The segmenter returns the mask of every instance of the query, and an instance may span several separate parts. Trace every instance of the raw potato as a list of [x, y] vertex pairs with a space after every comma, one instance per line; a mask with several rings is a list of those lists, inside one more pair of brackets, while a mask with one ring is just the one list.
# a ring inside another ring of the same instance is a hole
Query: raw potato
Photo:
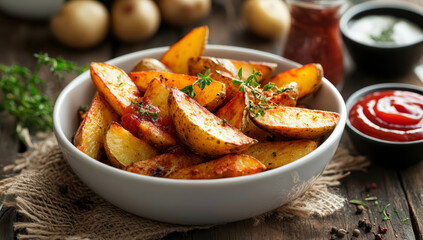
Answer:
[[261, 162], [254, 158], [250, 156], [242, 154], [230, 154], [215, 160], [185, 168], [177, 171], [170, 175], [168, 178], [181, 179], [212, 179], [234, 177], [248, 175], [258, 173], [267, 169]]
[[279, 134], [286, 137], [306, 139], [311, 139], [320, 137], [324, 135], [335, 128], [336, 124], [339, 119], [339, 114], [334, 112], [293, 107], [277, 106], [275, 108], [264, 110], [265, 114], [256, 118], [250, 117], [256, 125], [270, 132]]
[[138, 138], [133, 135], [119, 124], [113, 121], [109, 128], [104, 136], [104, 145], [108, 158], [112, 164], [116, 167], [121, 168], [125, 167], [133, 163], [153, 157], [159, 154], [157, 150], [146, 142]]
[[101, 42], [105, 37], [109, 28], [109, 15], [105, 6], [101, 2], [90, 0], [80, 0], [78, 1], [70, 1], [64, 4], [61, 10], [54, 16], [52, 18], [50, 22], [50, 28], [54, 36], [61, 42], [68, 46], [75, 48], [84, 48], [91, 47]]
[[231, 125], [243, 132], [248, 126], [249, 117], [248, 110], [248, 106], [249, 102], [248, 100], [247, 93], [243, 92], [239, 92], [234, 98], [218, 110], [215, 114], [218, 117], [227, 121]]
[[259, 160], [265, 165], [267, 169], [277, 168], [297, 160], [302, 157], [308, 154], [317, 148], [317, 143], [312, 140], [293, 140], [295, 141], [274, 142], [258, 143], [242, 153], [251, 156]]
[[167, 72], [171, 72], [171, 70], [167, 68], [164, 64], [159, 61], [159, 60], [151, 58], [144, 58], [139, 61], [132, 70], [132, 72], [143, 71], [150, 71]]
[[94, 62], [90, 64], [91, 77], [93, 82], [97, 89], [118, 114], [122, 115], [125, 108], [131, 104], [131, 101], [135, 100], [142, 95], [141, 94], [135, 85], [124, 71], [118, 68], [108, 64], [100, 63], [96, 63]]
[[203, 52], [208, 41], [208, 35], [209, 31], [207, 26], [200, 26], [202, 27], [195, 28], [188, 33], [182, 38], [177, 42], [172, 45], [163, 55], [160, 60], [164, 64], [175, 73], [188, 74], [188, 61], [190, 58], [194, 58], [202, 56]]
[[147, 39], [154, 35], [157, 31], [160, 25], [160, 20], [161, 18], [159, 10], [155, 2], [151, 0], [116, 0], [112, 6], [111, 12], [112, 16], [112, 27], [114, 33], [119, 40], [126, 42], [135, 42]]
[[242, 16], [244, 21], [250, 30], [256, 34], [264, 37], [271, 38], [279, 37], [287, 33], [290, 27], [290, 23], [291, 19], [289, 10], [285, 3], [281, 0], [247, 0], [242, 7]]
[[[179, 89], [186, 87], [188, 85], [192, 85], [196, 81], [196, 77], [187, 75], [172, 73], [159, 72], [151, 71], [144, 71], [142, 72], [133, 72], [129, 73], [129, 76], [136, 85], [140, 91], [146, 91], [147, 87], [151, 80], [155, 78], [159, 78], [161, 82], [165, 85], [169, 87], [175, 87]], [[212, 111], [222, 104], [224, 102], [226, 94], [226, 86], [222, 83], [217, 81], [213, 81], [208, 87], [207, 85], [203, 91], [195, 84], [194, 91], [196, 95], [194, 99], [200, 104], [208, 109]]]
[[248, 78], [253, 72], [253, 70], [261, 72], [261, 76], [258, 76], [259, 83], [262, 79], [264, 79], [271, 75], [275, 70], [278, 64], [265, 62], [245, 61], [231, 60], [232, 63], [236, 68], [238, 70], [242, 68], [242, 75], [244, 79]]
[[243, 151], [248, 148], [257, 141], [251, 138], [250, 138], [234, 127], [223, 122], [223, 120], [217, 117], [199, 104], [194, 100], [176, 88], [172, 88], [169, 98], [169, 111], [173, 119], [176, 130], [181, 141], [191, 150], [201, 156], [214, 157], [232, 153], [238, 153]]
[[317, 91], [321, 85], [322, 80], [323, 76], [323, 67], [319, 64], [308, 64], [301, 67], [292, 69], [278, 74], [270, 78], [263, 81], [262, 85], [272, 82], [279, 88], [285, 87], [292, 82], [297, 82], [299, 90], [299, 94], [298, 98], [300, 99], [308, 95]]
[[184, 154], [165, 153], [151, 158], [146, 160], [137, 162], [130, 165], [124, 168], [124, 170], [135, 173], [145, 175], [159, 177], [166, 177], [178, 170], [194, 165], [204, 162], [203, 159], [192, 155]]
[[112, 121], [118, 121], [119, 117], [111, 107], [101, 95], [97, 94], [96, 95], [93, 100], [89, 109], [79, 127], [74, 137], [74, 144], [78, 149], [86, 154], [91, 157], [98, 160], [101, 156], [103, 145], [103, 136], [106, 130], [109, 126]]
[[162, 14], [164, 20], [171, 25], [182, 26], [188, 25], [199, 21], [205, 18], [209, 15], [211, 6], [211, 0], [159, 0], [158, 4]]

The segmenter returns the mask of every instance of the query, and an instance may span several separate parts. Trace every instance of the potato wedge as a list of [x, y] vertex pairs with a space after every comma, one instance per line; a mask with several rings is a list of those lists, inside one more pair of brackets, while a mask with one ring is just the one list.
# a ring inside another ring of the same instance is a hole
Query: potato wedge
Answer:
[[258, 76], [259, 83], [262, 79], [264, 79], [271, 75], [275, 70], [278, 64], [266, 62], [244, 61], [233, 60], [231, 59], [232, 64], [233, 64], [239, 72], [240, 67], [241, 69], [242, 67], [242, 74], [243, 78], [247, 78], [249, 76], [253, 73], [253, 70], [258, 71], [262, 74], [259, 78]]
[[169, 97], [169, 111], [172, 117], [176, 130], [181, 141], [190, 149], [194, 152], [202, 156], [215, 157], [230, 153], [238, 153], [248, 148], [257, 141], [251, 138], [250, 138], [234, 127], [225, 123], [222, 119], [218, 118], [187, 95], [176, 88], [171, 88], [171, 93]]
[[200, 26], [202, 27], [195, 28], [188, 33], [181, 39], [177, 42], [172, 45], [164, 54], [161, 58], [160, 61], [175, 73], [188, 74], [188, 59], [196, 57], [202, 56], [204, 49], [207, 44], [208, 40], [208, 33], [209, 31], [207, 26]]
[[170, 91], [170, 89], [157, 78], [153, 78], [150, 82], [144, 94], [144, 97], [149, 99], [150, 100], [152, 105], [156, 106], [156, 107], [161, 111], [157, 114], [163, 118], [167, 118], [171, 116], [170, 115], [168, 109], [168, 98]]
[[233, 78], [234, 79], [238, 79], [237, 77], [233, 77], [230, 73], [218, 70], [217, 70], [209, 75], [213, 80], [213, 81], [217, 81], [222, 83], [225, 84], [226, 94], [226, 96], [223, 102], [225, 104], [227, 103], [234, 97], [239, 93], [239, 87], [232, 83]]
[[141, 121], [138, 126], [138, 137], [148, 142], [153, 146], [161, 150], [165, 150], [170, 147], [176, 145], [176, 140], [173, 135], [163, 130], [159, 127], [153, 123], [148, 121]]
[[78, 149], [86, 154], [91, 157], [98, 160], [101, 156], [103, 145], [103, 136], [108, 127], [112, 121], [119, 121], [119, 116], [106, 101], [102, 96], [97, 93], [94, 98], [89, 109], [79, 127], [74, 137], [74, 144]]
[[276, 108], [264, 110], [264, 116], [257, 116], [256, 118], [250, 117], [256, 125], [270, 132], [279, 134], [286, 137], [311, 139], [323, 136], [334, 128], [340, 117], [338, 113], [326, 111], [292, 107], [280, 106], [274, 107]]
[[188, 60], [189, 74], [190, 75], [195, 76], [199, 74], [199, 73], [203, 74], [207, 71], [209, 70], [209, 73], [213, 73], [217, 70], [229, 73], [231, 77], [236, 77], [238, 72], [237, 68], [235, 67], [229, 59], [219, 58], [210, 57], [204, 56], [200, 56], [202, 57], [191, 58]]
[[248, 110], [248, 106], [249, 102], [248, 100], [247, 93], [243, 92], [239, 92], [234, 98], [218, 110], [215, 115], [223, 120], [225, 120], [231, 125], [243, 132], [248, 126], [249, 117]]
[[310, 94], [315, 92], [321, 86], [321, 82], [323, 77], [323, 67], [319, 64], [308, 64], [301, 67], [292, 69], [278, 74], [270, 78], [263, 80], [262, 85], [272, 82], [279, 88], [286, 87], [289, 83], [294, 82], [298, 83], [299, 93], [298, 99], [300, 99]]
[[104, 145], [108, 158], [112, 164], [116, 167], [121, 168], [125, 167], [133, 163], [153, 157], [159, 154], [159, 151], [146, 142], [138, 138], [133, 135], [119, 124], [115, 122], [111, 123], [109, 128], [106, 132], [104, 136]]
[[166, 153], [164, 154], [158, 155], [149, 159], [137, 162], [130, 165], [124, 168], [124, 170], [135, 173], [145, 175], [159, 177], [166, 177], [178, 170], [194, 165], [204, 162], [203, 159], [186, 154], [178, 154]]
[[257, 159], [265, 165], [267, 169], [271, 169], [279, 167], [285, 165], [294, 161], [306, 155], [312, 151], [317, 148], [317, 143], [312, 140], [302, 140], [297, 140], [280, 142], [276, 142], [258, 143], [242, 153], [251, 156]]
[[179, 179], [212, 179], [234, 177], [248, 175], [258, 173], [267, 169], [261, 162], [254, 158], [250, 156], [242, 154], [230, 154], [222, 157], [221, 158], [204, 163], [185, 168], [177, 171], [169, 175], [168, 178]]
[[283, 92], [278, 94], [273, 94], [271, 98], [270, 97], [270, 101], [278, 105], [285, 106], [295, 107], [297, 103], [299, 92], [298, 84], [295, 82], [293, 82], [288, 84], [285, 88], [287, 90]]
[[[151, 80], [156, 77], [160, 79], [162, 83], [169, 87], [175, 87], [181, 89], [189, 85], [191, 85], [196, 81], [196, 77], [187, 75], [172, 73], [167, 73], [152, 71], [145, 71], [141, 72], [132, 72], [128, 74], [132, 80], [136, 85], [140, 91], [145, 92]], [[198, 102], [203, 106], [212, 111], [222, 104], [225, 98], [226, 94], [226, 86], [222, 83], [217, 81], [213, 81], [210, 85], [206, 86], [204, 90], [202, 90], [195, 84], [194, 91], [196, 95], [194, 99]]]
[[166, 72], [170, 72], [172, 71], [163, 64], [163, 63], [156, 59], [152, 58], [145, 58], [143, 59], [142, 59], [138, 62], [137, 63], [132, 70], [132, 72], [143, 71], [151, 71]]
[[274, 140], [274, 136], [270, 133], [258, 127], [252, 120], [248, 119], [247, 129], [244, 129], [243, 133], [252, 138], [258, 140], [258, 142], [265, 142], [272, 141]]
[[108, 64], [100, 63], [96, 63], [94, 62], [90, 64], [91, 76], [93, 82], [99, 92], [113, 108], [119, 115], [122, 115], [125, 108], [131, 104], [131, 102], [141, 96], [141, 94], [136, 86], [124, 71], [118, 68]]

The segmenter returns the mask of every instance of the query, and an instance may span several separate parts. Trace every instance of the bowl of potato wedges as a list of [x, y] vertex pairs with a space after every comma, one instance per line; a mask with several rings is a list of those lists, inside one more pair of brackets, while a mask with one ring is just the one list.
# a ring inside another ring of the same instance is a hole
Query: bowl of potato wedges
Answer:
[[345, 126], [346, 114], [345, 104], [340, 94], [332, 84], [324, 78], [324, 71], [319, 63], [311, 63], [303, 66], [273, 54], [244, 48], [218, 45], [207, 45], [208, 31], [207, 25], [192, 30], [171, 46], [144, 50], [128, 54], [103, 63], [91, 62], [89, 70], [76, 78], [62, 91], [56, 102], [53, 115], [55, 135], [67, 161], [80, 179], [97, 194], [116, 206], [133, 214], [150, 219], [169, 223], [198, 225], [226, 223], [254, 217], [280, 207], [304, 193], [324, 169], [335, 153]]

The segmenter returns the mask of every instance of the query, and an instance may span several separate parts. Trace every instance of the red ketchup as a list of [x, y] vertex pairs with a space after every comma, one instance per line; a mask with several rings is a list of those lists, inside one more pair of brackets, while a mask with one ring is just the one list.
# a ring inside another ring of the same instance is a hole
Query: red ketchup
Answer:
[[360, 99], [352, 108], [349, 115], [349, 119], [352, 125], [361, 132], [373, 137], [383, 140], [399, 142], [417, 141], [423, 139], [423, 95], [409, 91], [397, 90], [387, 90], [372, 93]]
[[334, 85], [338, 87], [342, 84], [344, 76], [342, 46], [342, 42], [340, 32], [338, 25], [340, 16], [340, 11], [343, 1], [333, 1], [334, 5], [322, 6], [317, 3], [320, 1], [291, 1], [290, 5], [292, 22], [291, 27], [285, 48], [282, 56], [302, 64], [315, 63], [320, 63], [324, 70], [325, 77]]
[[138, 136], [139, 124], [143, 121], [147, 121], [151, 122], [162, 130], [172, 134], [174, 133], [173, 123], [172, 123], [171, 119], [165, 119], [158, 115], [159, 109], [151, 104], [151, 102], [148, 98], [144, 97], [145, 98], [140, 98], [136, 101], [124, 109], [122, 117], [121, 116], [122, 126], [133, 134], [133, 135]]

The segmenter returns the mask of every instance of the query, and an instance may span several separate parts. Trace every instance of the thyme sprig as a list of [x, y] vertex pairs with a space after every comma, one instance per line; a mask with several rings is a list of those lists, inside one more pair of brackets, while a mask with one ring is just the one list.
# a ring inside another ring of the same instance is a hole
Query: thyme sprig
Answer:
[[45, 83], [38, 75], [42, 66], [47, 66], [52, 74], [61, 79], [65, 78], [63, 74], [72, 72], [81, 73], [87, 69], [87, 67], [78, 67], [75, 63], [67, 61], [62, 58], [51, 58], [46, 53], [34, 54], [34, 56], [37, 60], [37, 65], [34, 72], [23, 66], [15, 64], [9, 66], [0, 64], [0, 111], [5, 111], [16, 118], [16, 131], [20, 137], [20, 132], [26, 129], [33, 131], [46, 131], [52, 128], [52, 119], [51, 115], [53, 111], [52, 103], [48, 97], [42, 92], [42, 88]]
[[[146, 103], [142, 100], [140, 101], [132, 101], [131, 103], [135, 105], [140, 109], [138, 109], [140, 116], [142, 116], [146, 115], [150, 116], [151, 122], [155, 123], [158, 118], [158, 113], [159, 115], [160, 110], [152, 105], [148, 104], [144, 104]], [[154, 112], [153, 110], [154, 107]]]
[[[254, 118], [265, 115], [265, 110], [276, 108], [270, 102], [271, 97], [263, 93], [275, 88], [277, 90], [273, 91], [273, 95], [277, 95], [282, 93], [293, 88], [283, 88], [279, 89], [275, 87], [275, 83], [271, 82], [260, 88], [261, 86], [257, 77], [261, 77], [261, 72], [253, 70], [252, 74], [244, 80], [242, 73], [242, 68], [240, 68], [238, 72], [238, 79], [233, 79], [232, 82], [234, 85], [239, 86], [239, 91], [244, 92], [249, 91], [253, 95], [254, 99], [249, 101], [249, 105], [248, 110], [252, 114]], [[292, 98], [289, 94], [288, 96]]]
[[208, 70], [203, 74], [199, 73], [194, 83], [190, 85], [188, 85], [181, 89], [180, 90], [185, 93], [192, 98], [194, 98], [196, 94], [195, 95], [194, 88], [195, 84], [197, 84], [200, 89], [203, 90], [204, 90], [205, 87], [210, 85], [211, 84], [213, 80], [209, 77], [209, 70]]

